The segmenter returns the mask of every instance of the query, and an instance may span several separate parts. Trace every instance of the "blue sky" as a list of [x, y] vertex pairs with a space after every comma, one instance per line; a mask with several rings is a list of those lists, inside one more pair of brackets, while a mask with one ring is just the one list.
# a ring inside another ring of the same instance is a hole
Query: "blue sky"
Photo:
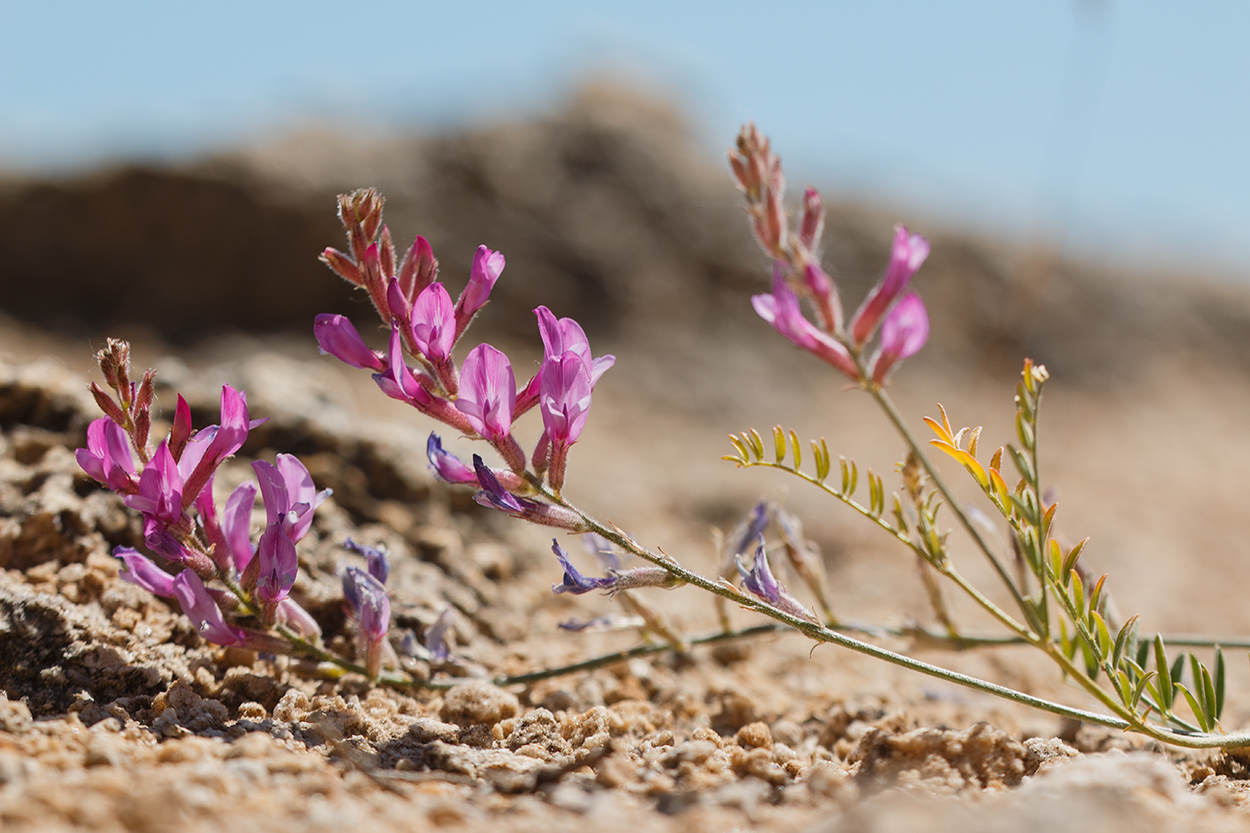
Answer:
[[616, 75], [665, 93], [686, 106], [711, 159], [727, 146], [741, 121], [753, 120], [773, 138], [795, 181], [811, 180], [843, 196], [864, 197], [892, 206], [900, 219], [922, 227], [924, 218], [1011, 234], [1060, 236], [1067, 247], [1103, 258], [1144, 264], [1195, 259], [1233, 274], [1250, 275], [1250, 96], [1249, 3], [1141, 0], [982, 0], [773, 3], [712, 2], [319, 2], [88, 2], [0, 0], [0, 167], [56, 171], [120, 157], [178, 158], [302, 124], [363, 119], [388, 127], [458, 125], [550, 107], [588, 75]]

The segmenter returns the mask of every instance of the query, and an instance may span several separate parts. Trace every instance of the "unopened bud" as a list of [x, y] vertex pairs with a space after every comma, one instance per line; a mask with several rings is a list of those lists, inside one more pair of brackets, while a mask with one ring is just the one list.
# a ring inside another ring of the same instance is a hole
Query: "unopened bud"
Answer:
[[358, 286], [362, 284], [363, 278], [357, 265], [346, 255], [332, 248], [328, 248], [323, 251], [319, 259], [342, 278]]
[[395, 251], [387, 225], [382, 225], [379, 241], [379, 251], [382, 274], [384, 280], [388, 281], [395, 276]]
[[96, 383], [92, 381], [90, 391], [102, 412], [118, 425], [125, 428], [127, 424], [126, 415], [113, 399]]
[[805, 191], [801, 216], [799, 234], [799, 244], [808, 252], [814, 252], [820, 241], [823, 229], [824, 217], [823, 203], [819, 194], [815, 188], [809, 186]]

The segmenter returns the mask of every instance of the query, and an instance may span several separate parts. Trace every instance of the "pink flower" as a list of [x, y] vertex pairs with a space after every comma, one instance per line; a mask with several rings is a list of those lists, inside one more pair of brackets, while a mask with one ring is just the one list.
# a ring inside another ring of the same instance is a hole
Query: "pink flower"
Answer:
[[283, 533], [293, 542], [298, 541], [307, 534], [312, 522], [314, 512], [330, 494], [329, 490], [317, 492], [313, 481], [305, 466], [294, 455], [280, 454], [276, 458], [277, 466], [264, 461], [254, 461], [252, 467], [255, 472], [266, 509], [268, 526], [278, 525]]
[[235, 569], [242, 572], [254, 556], [250, 536], [251, 515], [257, 492], [256, 484], [245, 482], [236, 487], [227, 500], [221, 526], [225, 545]]
[[478, 247], [474, 257], [469, 282], [458, 299], [455, 308], [455, 339], [459, 338], [477, 313], [487, 302], [495, 284], [505, 267], [505, 259], [501, 252], [489, 250], [485, 245]]
[[419, 294], [412, 309], [411, 332], [413, 342], [421, 353], [435, 365], [441, 365], [448, 361], [456, 336], [456, 319], [451, 300], [444, 286], [440, 283], [432, 283]]
[[190, 506], [221, 463], [240, 449], [246, 440], [251, 427], [245, 394], [227, 385], [222, 388], [220, 412], [221, 425], [210, 426], [200, 431], [189, 441], [178, 463], [184, 478], [185, 486], [182, 493], [183, 506]]
[[859, 372], [848, 350], [831, 336], [818, 328], [803, 316], [798, 297], [786, 282], [782, 265], [778, 263], [774, 266], [773, 281], [773, 293], [769, 295], [757, 295], [752, 297], [752, 303], [756, 312], [782, 335], [798, 347], [824, 360], [855, 381], [859, 381]]
[[158, 596], [169, 597], [174, 596], [173, 585], [174, 577], [160, 568], [148, 558], [132, 548], [119, 546], [114, 549], [113, 556], [123, 561], [127, 570], [119, 575], [122, 579]]
[[183, 512], [183, 481], [166, 441], [162, 441], [139, 477], [138, 488], [135, 494], [126, 495], [123, 499], [127, 506], [164, 525], [174, 524], [181, 520]]
[[546, 433], [551, 443], [556, 446], [569, 446], [577, 441], [587, 419], [591, 398], [591, 378], [588, 366], [577, 354], [570, 351], [545, 361], [540, 395], [541, 411]]
[[890, 261], [884, 276], [870, 292], [850, 323], [850, 336], [857, 345], [862, 345], [869, 340], [888, 308], [906, 289], [912, 277], [929, 254], [929, 242], [921, 235], [909, 235], [905, 226], [896, 226]]
[[591, 401], [591, 380], [589, 367], [578, 354], [571, 351], [543, 362], [540, 396], [541, 411], [545, 429], [543, 440], [535, 454], [538, 466], [544, 453], [543, 444], [549, 445], [549, 463], [548, 480], [557, 493], [563, 486], [569, 447], [578, 440], [586, 422]]
[[488, 344], [481, 344], [471, 350], [461, 366], [461, 387], [455, 405], [466, 417], [477, 434], [496, 444], [509, 436], [516, 402], [515, 377], [510, 363], [505, 354]]
[[606, 370], [613, 366], [615, 359], [611, 354], [596, 358], [592, 356], [588, 340], [581, 326], [571, 318], [556, 319], [553, 313], [545, 306], [540, 306], [534, 310], [539, 322], [540, 334], [544, 343], [545, 360], [560, 356], [567, 352], [574, 352], [585, 362], [590, 373], [591, 386], [593, 387]]
[[259, 572], [255, 586], [255, 595], [266, 607], [275, 605], [287, 596], [296, 578], [298, 570], [298, 559], [294, 543], [282, 530], [277, 523], [269, 525], [259, 539], [256, 557], [259, 563]]
[[172, 590], [184, 613], [195, 625], [200, 634], [210, 642], [225, 646], [242, 644], [246, 638], [245, 632], [227, 624], [221, 611], [199, 577], [191, 570], [184, 570], [172, 580]]
[[929, 322], [926, 309], [918, 292], [911, 290], [898, 302], [886, 317], [881, 327], [880, 345], [872, 364], [872, 378], [878, 385], [883, 382], [891, 368], [899, 361], [915, 355], [926, 343], [929, 333]]
[[611, 354], [596, 358], [592, 356], [588, 340], [583, 330], [577, 322], [570, 318], [557, 319], [545, 305], [534, 310], [538, 320], [540, 331], [544, 344], [544, 361], [538, 372], [518, 395], [516, 414], [524, 413], [538, 403], [542, 385], [543, 370], [550, 360], [571, 352], [579, 356], [586, 365], [590, 375], [590, 383], [592, 389], [604, 372], [614, 365], [615, 359]]
[[87, 447], [76, 450], [75, 456], [81, 468], [89, 475], [113, 491], [122, 492], [134, 490], [132, 480], [135, 473], [135, 466], [127, 435], [124, 430], [111, 419], [102, 417], [91, 422], [87, 431]]
[[331, 355], [354, 367], [378, 370], [383, 369], [383, 363], [379, 356], [367, 346], [351, 322], [344, 315], [330, 314], [321, 314], [315, 318], [314, 331], [321, 353]]

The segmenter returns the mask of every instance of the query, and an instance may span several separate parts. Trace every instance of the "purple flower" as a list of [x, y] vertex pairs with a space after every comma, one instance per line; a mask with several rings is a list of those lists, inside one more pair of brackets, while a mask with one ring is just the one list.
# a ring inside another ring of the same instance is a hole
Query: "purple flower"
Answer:
[[366, 558], [367, 572], [384, 585], [389, 577], [390, 568], [388, 556], [385, 550], [357, 543], [350, 538], [346, 538], [343, 544], [345, 548]]
[[775, 604], [779, 602], [780, 598], [781, 588], [772, 573], [765, 550], [763, 537], [761, 535], [755, 554], [752, 569], [748, 571], [743, 569], [741, 562], [737, 565], [744, 585], [751, 593], [768, 602]]
[[451, 300], [442, 283], [432, 283], [420, 293], [413, 306], [411, 321], [411, 333], [413, 341], [421, 353], [435, 365], [440, 365], [448, 361], [455, 340], [456, 330], [456, 319]]
[[428, 652], [432, 661], [439, 662], [446, 662], [450, 657], [450, 651], [446, 643], [446, 636], [454, 620], [454, 609], [450, 607], [445, 607], [436, 619], [426, 630], [423, 641], [423, 645]]
[[612, 542], [595, 532], [585, 533], [582, 540], [584, 549], [598, 559], [606, 571], [619, 570], [622, 566], [622, 554]]
[[768, 507], [767, 501], [760, 500], [752, 509], [748, 517], [741, 522], [731, 533], [731, 542], [733, 546], [731, 556], [735, 557], [743, 553], [762, 536], [769, 522]]
[[198, 432], [190, 441], [179, 462], [182, 471], [190, 474], [184, 474], [185, 484], [182, 495], [183, 506], [190, 506], [221, 463], [240, 449], [244, 443], [253, 424], [249, 420], [246, 398], [244, 394], [227, 385], [222, 388], [220, 410], [221, 424]]
[[773, 275], [773, 292], [769, 295], [757, 295], [752, 297], [752, 304], [758, 315], [773, 326], [775, 330], [798, 347], [807, 351], [827, 362], [853, 380], [859, 381], [859, 372], [847, 348], [805, 318], [801, 310], [798, 297], [785, 280], [783, 267], [780, 262], [775, 265]]
[[205, 565], [206, 557], [195, 554], [186, 548], [176, 535], [172, 533], [166, 523], [153, 516], [145, 516], [143, 526], [145, 546], [167, 560], [191, 565], [199, 570], [204, 569], [206, 575], [211, 575], [214, 565]]
[[474, 500], [480, 505], [501, 510], [512, 516], [538, 524], [561, 528], [581, 533], [586, 531], [585, 522], [573, 511], [564, 507], [522, 498], [504, 488], [492, 470], [486, 466], [479, 455], [473, 455], [474, 466], [482, 489], [474, 495]]
[[588, 577], [581, 574], [570, 562], [567, 555], [554, 538], [551, 548], [564, 569], [563, 583], [551, 586], [554, 594], [568, 593], [578, 595], [601, 589], [609, 589], [616, 583], [616, 576], [602, 577]]
[[643, 627], [646, 623], [643, 617], [615, 615], [611, 614], [584, 620], [570, 619], [557, 625], [560, 629], [571, 632], [593, 632], [617, 630]]
[[315, 509], [331, 494], [330, 490], [316, 491], [312, 478], [302, 463], [294, 455], [278, 454], [276, 466], [265, 461], [255, 461], [252, 466], [256, 474], [266, 509], [268, 525], [280, 524], [283, 532], [295, 543], [306, 535], [311, 525]]
[[260, 537], [256, 553], [259, 569], [254, 590], [257, 598], [264, 606], [271, 607], [287, 596], [296, 578], [298, 570], [298, 559], [294, 543], [283, 531], [278, 523], [268, 525]]
[[322, 314], [315, 317], [314, 332], [321, 353], [332, 355], [350, 366], [378, 370], [383, 370], [383, 362], [377, 353], [368, 347], [350, 321], [346, 316], [335, 314]]
[[358, 621], [362, 634], [369, 643], [378, 644], [384, 639], [389, 628], [390, 606], [389, 596], [383, 584], [363, 569], [353, 566], [349, 566], [343, 569], [342, 582], [344, 597], [352, 614]]
[[250, 536], [251, 516], [257, 492], [257, 486], [250, 481], [241, 484], [233, 491], [227, 500], [221, 525], [222, 539], [229, 554], [235, 569], [241, 571], [245, 569], [253, 556], [253, 549]]
[[184, 613], [195, 625], [200, 634], [209, 641], [219, 645], [227, 646], [241, 644], [245, 641], [246, 633], [240, 629], [227, 624], [221, 611], [199, 577], [191, 570], [184, 570], [172, 580], [173, 596], [180, 604]]
[[511, 424], [516, 403], [516, 391], [515, 378], [510, 362], [504, 354], [488, 344], [481, 344], [471, 350], [461, 366], [461, 387], [455, 405], [466, 417], [477, 434], [494, 443], [502, 442], [511, 432]]
[[139, 477], [138, 488], [135, 494], [126, 495], [123, 499], [127, 506], [167, 525], [176, 523], [182, 518], [183, 510], [184, 484], [177, 465], [169, 450], [167, 441], [162, 441]]
[[910, 235], [905, 227], [900, 225], [895, 230], [890, 262], [884, 276], [870, 292], [850, 323], [850, 336], [857, 345], [862, 345], [869, 339], [889, 307], [906, 289], [912, 277], [929, 254], [929, 242], [921, 235]]
[[872, 378], [878, 385], [883, 382], [891, 368], [899, 361], [915, 355], [926, 343], [929, 333], [929, 321], [925, 307], [918, 292], [910, 290], [893, 308], [886, 317], [881, 327], [880, 345], [872, 365]]
[[87, 474], [113, 491], [122, 492], [132, 490], [135, 466], [126, 432], [111, 419], [103, 417], [90, 422], [87, 432], [87, 448], [76, 449], [75, 456], [80, 466]]
[[784, 612], [800, 618], [817, 621], [811, 612], [780, 585], [773, 576], [765, 550], [764, 538], [760, 536], [751, 570], [745, 570], [740, 562], [737, 565], [744, 587], [753, 594]]
[[113, 556], [123, 561], [127, 570], [119, 575], [124, 580], [146, 590], [152, 594], [168, 598], [174, 595], [173, 583], [174, 577], [160, 568], [150, 559], [132, 548], [119, 546], [114, 549]]
[[427, 441], [427, 457], [430, 463], [430, 469], [436, 476], [445, 482], [453, 484], [471, 484], [478, 486], [478, 480], [474, 471], [456, 457], [443, 449], [441, 439], [438, 435], [431, 433]]
[[392, 328], [389, 341], [387, 368], [373, 375], [373, 379], [387, 396], [413, 405], [419, 408], [427, 408], [432, 404], [433, 398], [419, 383], [405, 362], [400, 332], [398, 328]]
[[457, 301], [454, 312], [456, 324], [455, 335], [456, 340], [462, 334], [478, 311], [484, 306], [505, 266], [505, 259], [501, 252], [493, 251], [483, 245], [478, 248], [474, 257], [469, 282]]

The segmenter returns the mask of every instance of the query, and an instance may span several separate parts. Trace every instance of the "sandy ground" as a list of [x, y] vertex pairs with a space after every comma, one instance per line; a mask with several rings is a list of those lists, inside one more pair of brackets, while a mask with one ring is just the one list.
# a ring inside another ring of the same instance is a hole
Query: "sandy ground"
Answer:
[[[1182, 752], [1038, 713], [788, 634], [651, 656], [527, 685], [396, 691], [350, 676], [324, 680], [299, 663], [206, 645], [173, 607], [120, 580], [111, 547], [141, 540], [134, 517], [78, 470], [72, 455], [95, 411], [86, 391], [98, 331], [52, 331], [4, 318], [0, 330], [0, 825], [7, 830], [216, 830], [240, 823], [293, 829], [638, 830], [986, 831], [1057, 825], [1083, 830], [1244, 829], [1249, 769], [1242, 757]], [[1025, 352], [1052, 363], [1042, 419], [1043, 478], [1058, 490], [1060, 529], [1072, 540], [1091, 535], [1086, 565], [1105, 573], [1121, 613], [1142, 613], [1144, 629], [1238, 635], [1250, 631], [1241, 591], [1250, 575], [1242, 506], [1250, 449], [1245, 293], [1174, 280], [1152, 290], [1081, 280], [1075, 267], [1029, 296], [992, 267], [1023, 257], [966, 243], [936, 244], [932, 273], [921, 273], [935, 317], [935, 344], [898, 373], [894, 395], [913, 426], [941, 400], [957, 424], [985, 425], [984, 445], [1009, 442], [1014, 375]], [[902, 452], [871, 404], [742, 312], [759, 270], [717, 271], [719, 241], [690, 219], [682, 258], [618, 252], [640, 276], [629, 292], [611, 289], [636, 273], [605, 273], [606, 296], [583, 293], [592, 340], [619, 359], [597, 390], [587, 434], [573, 451], [567, 496], [705, 574], [716, 570], [712, 528], [729, 529], [761, 495], [798, 513], [823, 554], [840, 616], [888, 625], [933, 620], [908, 555], [792, 479], [723, 463], [728, 433], [781, 422], [885, 473]], [[557, 623], [615, 611], [609, 598], [551, 596], [559, 576], [547, 532], [512, 522], [431, 481], [422, 453], [431, 423], [381, 396], [368, 378], [317, 355], [310, 336], [234, 335], [172, 347], [158, 323], [129, 323], [110, 333], [134, 338], [136, 363], [158, 367], [162, 404], [186, 394], [200, 425], [214, 420], [220, 384], [246, 388], [254, 415], [268, 416], [226, 475], [241, 478], [250, 459], [298, 453], [321, 485], [335, 490], [302, 546], [297, 594], [324, 627], [327, 643], [351, 652], [335, 574], [346, 536], [391, 550], [397, 635], [421, 635], [447, 605], [457, 611], [449, 665], [411, 664], [419, 676], [509, 676], [636, 646], [635, 633], [567, 634]], [[922, 657], [1087, 709], [1091, 700], [1019, 648]], [[564, 291], [540, 266], [499, 299], [483, 330], [519, 364], [536, 363], [540, 349], [506, 318], [529, 321], [531, 297]], [[462, 142], [548, 148], [538, 137], [589, 120], [595, 140], [620, 135], [623, 148], [650, 147], [608, 116], [567, 115], [555, 126]], [[851, 291], [872, 277], [855, 252], [886, 252], [846, 214], [828, 245]], [[716, 629], [715, 606], [690, 588], [647, 596], [687, 635]], [[1231, 650], [1227, 729], [1250, 724], [1250, 669]], [[483, 150], [485, 181], [499, 192], [525, 165]], [[655, 200], [648, 215], [700, 205], [699, 187], [674, 180], [672, 200]], [[694, 262], [711, 275], [704, 284], [662, 285]], [[610, 219], [625, 216], [602, 192], [579, 204]], [[989, 586], [989, 570], [961, 546], [961, 569]], [[510, 260], [509, 269], [526, 276], [523, 222]], [[966, 604], [953, 605], [969, 631], [988, 626]], [[620, 313], [615, 326], [593, 313], [596, 302]], [[727, 216], [720, 195], [709, 202], [714, 221]], [[653, 157], [628, 163], [657, 178]], [[751, 614], [733, 610], [735, 625], [754, 624]], [[416, 196], [399, 211], [421, 212]]]

